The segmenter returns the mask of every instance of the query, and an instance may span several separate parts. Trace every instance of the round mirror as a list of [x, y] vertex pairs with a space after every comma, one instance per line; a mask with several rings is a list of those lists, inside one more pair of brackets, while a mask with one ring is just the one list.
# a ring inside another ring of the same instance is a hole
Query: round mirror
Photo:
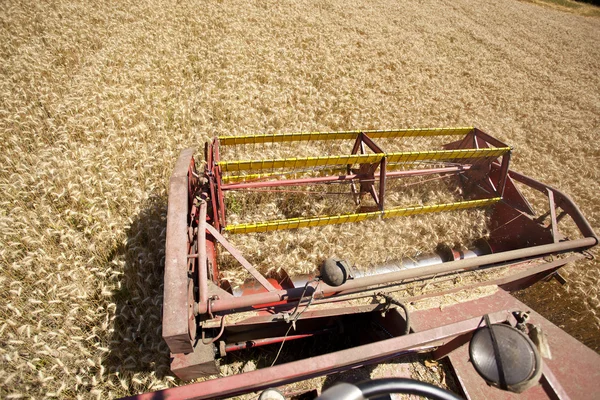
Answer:
[[490, 384], [505, 390], [519, 392], [530, 386], [531, 382], [535, 383], [541, 371], [541, 358], [535, 345], [524, 333], [511, 326], [503, 324], [494, 324], [477, 329], [471, 340], [469, 349], [471, 361], [477, 372]]

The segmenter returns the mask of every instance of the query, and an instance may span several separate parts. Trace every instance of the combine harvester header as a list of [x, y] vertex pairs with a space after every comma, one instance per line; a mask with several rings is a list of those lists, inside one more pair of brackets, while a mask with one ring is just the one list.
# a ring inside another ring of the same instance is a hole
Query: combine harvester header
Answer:
[[[216, 360], [233, 351], [319, 335], [324, 341], [328, 335], [356, 330], [357, 321], [370, 321], [384, 328], [391, 338], [360, 343], [358, 347], [270, 368], [166, 390], [161, 396], [204, 398], [232, 396], [382, 361], [405, 353], [429, 351], [436, 360], [447, 356], [465, 396], [501, 398], [507, 393], [487, 385], [537, 398], [580, 398], [600, 391], [599, 357], [536, 313], [507, 293], [556, 275], [559, 268], [584, 256], [586, 250], [598, 243], [597, 236], [572, 200], [558, 190], [509, 169], [513, 148], [476, 128], [457, 128], [377, 130], [231, 136], [220, 136], [204, 146], [204, 163], [195, 162], [193, 148], [182, 152], [170, 182], [168, 211], [164, 295], [163, 336], [172, 353], [171, 370], [183, 380], [219, 373]], [[228, 239], [229, 235], [306, 228], [485, 207], [490, 235], [476, 240], [468, 250], [432, 244], [432, 254], [358, 271], [345, 260], [324, 253], [313, 274], [295, 276], [282, 271], [264, 276]], [[347, 194], [347, 201], [338, 201], [335, 209], [348, 211], [311, 215], [289, 215], [257, 220], [229, 222], [228, 196], [260, 191], [272, 196], [300, 192], [314, 200], [323, 194]], [[398, 183], [417, 178], [417, 184], [434, 179], [450, 180], [454, 184], [449, 201], [401, 204]], [[459, 301], [446, 307], [407, 312], [409, 302], [485, 288], [495, 289], [478, 299]], [[229, 253], [249, 275], [245, 284], [235, 288], [220, 276], [218, 252]], [[405, 290], [413, 282], [438, 282], [481, 272], [481, 279], [412, 297]], [[502, 348], [507, 340], [527, 355], [516, 367], [507, 349]], [[537, 213], [523, 193], [535, 194], [548, 211]], [[467, 344], [472, 336], [487, 344], [487, 353], [472, 342], [468, 355]], [[566, 224], [571, 224], [578, 237], [566, 237], [560, 230]], [[571, 376], [573, 370], [588, 371], [575, 381]], [[504, 271], [490, 280], [484, 279], [488, 271]], [[541, 348], [540, 341], [552, 350], [552, 358]], [[486, 354], [487, 362], [478, 363], [481, 351]], [[504, 337], [498, 326], [511, 328]], [[522, 337], [513, 343], [511, 334]], [[509, 372], [519, 370], [517, 379]]]

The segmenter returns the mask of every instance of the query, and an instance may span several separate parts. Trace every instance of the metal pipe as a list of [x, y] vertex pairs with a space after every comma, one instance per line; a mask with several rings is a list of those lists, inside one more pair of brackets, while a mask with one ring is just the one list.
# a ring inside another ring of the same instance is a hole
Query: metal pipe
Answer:
[[381, 275], [365, 277], [361, 279], [349, 281], [335, 289], [321, 283], [323, 294], [337, 293], [342, 295], [346, 290], [359, 289], [366, 287], [399, 281], [409, 278], [414, 278], [425, 274], [430, 275], [434, 275], [453, 272], [464, 269], [474, 269], [484, 265], [489, 265], [514, 260], [530, 258], [537, 256], [563, 252], [578, 249], [589, 248], [597, 243], [595, 238], [586, 238], [582, 239], [550, 244], [486, 255], [478, 257], [459, 260], [449, 262], [416, 269], [409, 269]]
[[[480, 241], [475, 248], [464, 251], [460, 251], [454, 250], [447, 246], [439, 246], [435, 253], [431, 254], [420, 255], [415, 257], [408, 257], [388, 262], [384, 264], [373, 266], [366, 270], [356, 270], [352, 271], [353, 278], [356, 279], [368, 276], [378, 275], [413, 268], [419, 268], [455, 260], [476, 257], [489, 253], [489, 245], [484, 241]], [[248, 280], [242, 286], [236, 287], [233, 291], [233, 296], [243, 296], [245, 292], [249, 291], [253, 293], [260, 291], [261, 287], [253, 280]], [[307, 283], [315, 278], [314, 274], [304, 274], [289, 277], [294, 287], [304, 287]]]
[[206, 201], [200, 200], [198, 235], [198, 271], [199, 293], [198, 313], [203, 314], [207, 312], [208, 302], [208, 284], [207, 261], [206, 238], [206, 227], [207, 205]]
[[254, 268], [232, 244], [228, 241], [212, 226], [207, 224], [205, 227], [208, 231], [245, 269], [249, 272], [262, 287], [269, 291], [276, 291], [275, 287], [259, 272]]
[[[476, 284], [455, 287], [451, 289], [433, 293], [428, 293], [416, 296], [405, 297], [401, 299], [406, 303], [412, 302], [424, 298], [444, 295], [467, 289], [490, 285], [494, 285], [501, 286], [523, 276], [530, 276], [561, 267], [571, 262], [574, 262], [584, 256], [578, 255], [575, 255], [560, 259], [548, 263], [545, 262], [538, 267], [534, 267], [526, 271], [505, 277], [476, 283]], [[337, 295], [319, 300], [313, 300], [312, 305], [344, 301], [362, 298], [371, 297], [379, 293], [387, 294], [397, 292], [399, 288], [385, 288], [365, 291], [355, 290], [355, 293], [346, 292], [338, 298]], [[451, 277], [441, 280], [437, 280], [436, 283], [439, 283], [455, 279], [455, 275], [453, 273]], [[496, 267], [491, 267], [485, 271], [507, 266], [503, 264]], [[521, 264], [518, 262], [510, 265], [512, 266]], [[417, 281], [417, 279], [409, 281], [410, 282]], [[446, 276], [449, 274], [444, 274], [440, 276]], [[429, 279], [435, 276], [428, 276]]]
[[[372, 286], [387, 284], [424, 275], [429, 275], [452, 272], [464, 269], [470, 269], [482, 266], [520, 259], [592, 247], [597, 244], [597, 240], [594, 236], [586, 238], [550, 244], [486, 255], [479, 257], [471, 258], [418, 268], [414, 268], [351, 280], [338, 287], [331, 287], [320, 281], [319, 285], [320, 289], [318, 295], [323, 296], [335, 293], [342, 294], [347, 291], [366, 288]], [[265, 304], [282, 301], [290, 302], [298, 299], [302, 294], [303, 288], [295, 288], [279, 291], [249, 295], [245, 296], [219, 299], [213, 301], [211, 307], [214, 312], [259, 306]], [[309, 289], [306, 294], [311, 294]]]
[[[367, 178], [377, 178], [381, 176], [378, 172], [374, 177], [357, 174], [349, 174], [345, 175], [307, 178], [297, 179], [290, 179], [262, 182], [250, 182], [227, 184], [221, 186], [221, 190], [237, 190], [241, 189], [301, 185], [320, 183], [337, 182]], [[470, 165], [458, 166], [439, 168], [402, 171], [385, 172], [386, 178], [391, 178], [405, 176], [420, 176], [434, 174], [439, 174], [459, 172], [463, 172], [468, 170], [472, 167]]]
[[399, 271], [410, 269], [426, 267], [429, 266], [443, 263], [445, 261], [440, 254], [435, 253], [433, 254], [428, 254], [413, 258], [403, 258], [397, 261], [392, 261], [367, 270], [356, 271], [354, 277], [355, 279], [389, 273]]
[[334, 331], [334, 329], [325, 329], [320, 331], [310, 332], [302, 334], [291, 335], [276, 337], [260, 339], [251, 340], [240, 342], [228, 344], [225, 345], [225, 353], [256, 347], [264, 346], [272, 344], [280, 343], [284, 341], [289, 341], [315, 336], [321, 334], [328, 333]]
[[[413, 258], [403, 258], [397, 261], [393, 261], [380, 265], [374, 266], [366, 270], [357, 270], [353, 271], [353, 275], [354, 279], [370, 276], [384, 274], [398, 271], [406, 269], [423, 267], [436, 264], [440, 264], [448, 260], [443, 255], [433, 253]], [[256, 293], [261, 287], [253, 279], [245, 282], [242, 286], [236, 288], [232, 291], [234, 296], [243, 296], [246, 291]], [[303, 288], [307, 283], [315, 278], [315, 275], [305, 274], [289, 277], [295, 288]], [[475, 255], [476, 251], [468, 250], [466, 253]]]

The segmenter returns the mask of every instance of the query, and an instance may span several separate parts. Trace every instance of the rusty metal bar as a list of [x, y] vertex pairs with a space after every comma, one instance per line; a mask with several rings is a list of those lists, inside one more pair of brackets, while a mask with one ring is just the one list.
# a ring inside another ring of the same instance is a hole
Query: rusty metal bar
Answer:
[[[318, 297], [358, 289], [365, 289], [372, 286], [387, 284], [424, 275], [440, 274], [479, 267], [483, 265], [489, 265], [508, 261], [535, 257], [549, 254], [589, 248], [597, 244], [597, 240], [594, 236], [586, 238], [550, 244], [486, 255], [478, 257], [419, 268], [405, 270], [351, 280], [338, 287], [331, 287], [320, 281]], [[211, 307], [214, 312], [244, 308], [282, 301], [294, 301], [300, 298], [303, 288], [289, 289], [217, 300], [213, 301]], [[306, 294], [311, 294], [309, 289]]]
[[379, 185], [379, 204], [378, 204], [381, 211], [385, 210], [384, 209], [384, 199], [386, 188], [386, 167], [387, 161], [385, 157], [381, 161], [380, 165], [380, 169], [379, 178], [380, 178]]
[[220, 226], [226, 226], [226, 220], [224, 198], [222, 188], [222, 172], [218, 164], [220, 160], [219, 149], [219, 141], [215, 138], [213, 142], [214, 155], [213, 155], [215, 167], [213, 171], [215, 180], [217, 198], [218, 211], [215, 213], [219, 219]]
[[365, 153], [363, 144], [362, 139], [363, 134], [361, 131], [357, 136], [355, 140], [351, 154], [358, 154], [359, 150], [361, 150], [360, 153], [360, 154], [364, 154]]
[[270, 292], [276, 291], [276, 288], [259, 272], [250, 264], [236, 248], [213, 227], [207, 223], [206, 228], [213, 236], [255, 279], [266, 289]]
[[212, 217], [214, 226], [218, 229], [221, 227], [218, 212], [217, 199], [218, 195], [217, 193], [215, 173], [218, 166], [215, 162], [214, 157], [214, 146], [212, 143], [208, 148], [208, 155], [206, 167], [206, 173], [209, 181], [210, 197], [211, 204], [212, 208]]
[[508, 173], [511, 155], [510, 151], [502, 156], [502, 162], [500, 172], [500, 176], [497, 188], [497, 192], [498, 196], [503, 197], [507, 178], [508, 177]]
[[[281, 186], [297, 186], [311, 184], [339, 182], [353, 180], [360, 180], [363, 176], [359, 174], [349, 174], [345, 175], [318, 177], [295, 179], [289, 179], [261, 182], [249, 182], [225, 184], [220, 188], [224, 191], [229, 190], [237, 190], [251, 188], [278, 187]], [[416, 176], [423, 176], [435, 174], [458, 173], [467, 171], [472, 167], [469, 165], [457, 166], [415, 170], [387, 172], [386, 177], [390, 178]], [[375, 178], [380, 177], [380, 173], [376, 173]]]
[[[147, 393], [132, 397], [128, 399], [146, 400], [155, 399], [208, 399], [216, 397], [229, 397], [252, 391], [257, 391], [319, 376], [360, 366], [381, 362], [414, 349], [420, 348], [433, 343], [446, 342], [456, 337], [470, 332], [481, 326], [483, 317], [476, 317], [431, 329], [352, 348], [345, 350], [240, 374], [172, 388], [152, 393]], [[507, 310], [489, 314], [491, 323], [501, 323], [506, 321], [510, 314]]]
[[551, 190], [547, 190], [549, 205], [549, 209], [551, 217], [551, 223], [550, 221], [552, 232], [552, 236], [555, 243], [559, 242], [558, 228], [558, 224], [557, 220], [556, 213], [554, 198], [554, 194]]
[[484, 140], [488, 143], [496, 147], [508, 147], [508, 145], [501, 141], [478, 129], [479, 128], [474, 128], [474, 133], [475, 137], [478, 137]]
[[385, 153], [366, 133], [362, 133], [361, 138], [362, 142], [364, 142], [373, 152], [378, 153]]
[[337, 330], [330, 328], [318, 331], [308, 332], [300, 334], [291, 335], [250, 340], [242, 342], [232, 343], [225, 345], [225, 352], [228, 353], [234, 351], [263, 346], [300, 339], [333, 332]]
[[199, 313], [205, 313], [207, 310], [206, 306], [208, 303], [208, 281], [207, 262], [206, 239], [206, 227], [207, 205], [206, 201], [201, 200], [200, 205], [198, 232], [198, 261], [199, 295], [199, 299], [201, 307], [199, 307]]
[[251, 348], [264, 346], [272, 344], [280, 343], [284, 341], [291, 341], [311, 337], [315, 334], [298, 334], [296, 335], [291, 335], [271, 338], [250, 340], [242, 342], [229, 344], [225, 345], [225, 352], [227, 353], [246, 349]]

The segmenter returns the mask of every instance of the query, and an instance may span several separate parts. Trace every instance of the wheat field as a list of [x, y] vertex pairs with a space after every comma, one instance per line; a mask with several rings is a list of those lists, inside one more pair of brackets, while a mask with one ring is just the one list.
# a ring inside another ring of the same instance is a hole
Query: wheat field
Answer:
[[[4, 306], [0, 312], [0, 398], [112, 398], [181, 384], [169, 372], [167, 346], [162, 342], [160, 320], [168, 179], [180, 150], [194, 146], [200, 155], [204, 141], [216, 135], [408, 127], [476, 126], [515, 147], [513, 168], [564, 190], [573, 197], [596, 230], [600, 232], [600, 144], [600, 19], [570, 14], [515, 0], [397, 1], [318, 0], [314, 1], [161, 0], [51, 0], [45, 1], [3, 0], [0, 6], [0, 296]], [[584, 321], [592, 332], [598, 328], [600, 267], [596, 260], [568, 267], [568, 296], [585, 306], [565, 324]], [[417, 251], [434, 237], [483, 234], [479, 225], [469, 232], [460, 214], [452, 214], [428, 224], [413, 218], [398, 251]], [[303, 257], [312, 265], [317, 261], [298, 235], [276, 237], [278, 241], [295, 240], [291, 263]], [[251, 238], [238, 243], [260, 263], [262, 240]], [[367, 233], [387, 228], [374, 224]]]

